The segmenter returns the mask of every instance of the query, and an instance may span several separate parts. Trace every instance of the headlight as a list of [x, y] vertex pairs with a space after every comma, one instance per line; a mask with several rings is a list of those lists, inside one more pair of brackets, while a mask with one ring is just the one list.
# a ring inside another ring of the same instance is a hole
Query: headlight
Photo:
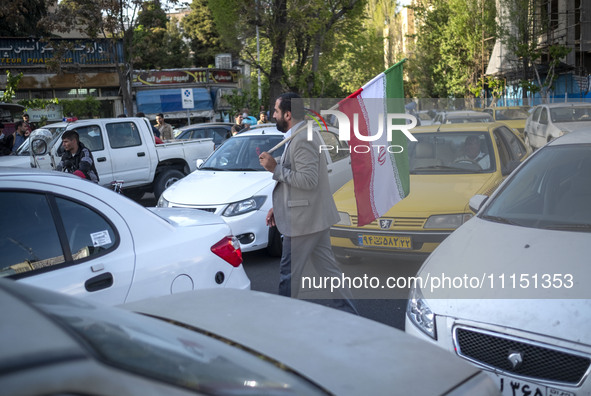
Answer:
[[339, 225], [350, 226], [351, 224], [350, 217], [348, 213], [344, 212], [338, 212], [340, 218], [337, 224], [335, 225]]
[[449, 215], [434, 215], [429, 217], [424, 226], [425, 229], [455, 229], [457, 228], [472, 217], [472, 214], [451, 214]]
[[228, 217], [239, 215], [253, 211], [257, 210], [263, 205], [266, 200], [266, 196], [255, 196], [244, 200], [230, 204], [229, 204], [227, 208], [223, 211], [222, 215]]
[[169, 207], [170, 205], [169, 201], [167, 201], [164, 197], [162, 193], [158, 201], [157, 206], [158, 207]]
[[425, 301], [423, 296], [419, 288], [415, 286], [411, 288], [407, 308], [407, 315], [412, 322], [422, 331], [433, 339], [436, 339], [435, 316]]

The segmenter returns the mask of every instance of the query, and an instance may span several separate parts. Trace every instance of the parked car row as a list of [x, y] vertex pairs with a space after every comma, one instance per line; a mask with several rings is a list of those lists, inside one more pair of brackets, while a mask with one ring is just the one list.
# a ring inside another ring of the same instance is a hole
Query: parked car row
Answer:
[[[570, 133], [551, 141], [537, 151], [509, 176], [491, 196], [475, 195], [470, 201], [470, 206], [477, 214], [451, 234], [425, 261], [416, 276], [421, 278], [445, 275], [451, 279], [470, 279], [483, 282], [471, 283], [469, 288], [455, 283], [442, 290], [415, 283], [409, 295], [405, 331], [439, 346], [487, 371], [504, 395], [591, 395], [591, 338], [587, 328], [591, 318], [591, 298], [587, 282], [589, 278], [588, 251], [591, 239], [591, 129]], [[585, 106], [561, 106], [541, 106], [535, 111], [546, 112], [551, 120], [552, 110], [560, 109], [555, 114], [573, 115], [576, 110], [586, 111]]]

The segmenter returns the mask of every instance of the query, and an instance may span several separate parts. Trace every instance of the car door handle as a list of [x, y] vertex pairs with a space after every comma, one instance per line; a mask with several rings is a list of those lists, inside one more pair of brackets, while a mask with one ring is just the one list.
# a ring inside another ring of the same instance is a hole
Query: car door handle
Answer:
[[139, 157], [144, 157], [146, 155], [145, 152], [138, 152], [137, 155]]
[[106, 161], [106, 157], [99, 157], [98, 159], [97, 157], [97, 162], [104, 162]]
[[104, 289], [113, 286], [113, 278], [112, 273], [108, 272], [91, 278], [85, 282], [85, 287], [87, 291], [92, 292]]

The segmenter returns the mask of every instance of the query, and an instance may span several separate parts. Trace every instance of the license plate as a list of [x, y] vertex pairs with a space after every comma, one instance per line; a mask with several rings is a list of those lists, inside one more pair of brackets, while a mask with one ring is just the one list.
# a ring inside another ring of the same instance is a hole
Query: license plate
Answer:
[[412, 244], [410, 236], [388, 236], [374, 235], [358, 234], [358, 242], [360, 246], [371, 247], [380, 247], [402, 249], [412, 249]]
[[501, 376], [499, 379], [499, 384], [502, 396], [576, 396], [575, 393], [535, 384], [523, 381], [508, 377]]

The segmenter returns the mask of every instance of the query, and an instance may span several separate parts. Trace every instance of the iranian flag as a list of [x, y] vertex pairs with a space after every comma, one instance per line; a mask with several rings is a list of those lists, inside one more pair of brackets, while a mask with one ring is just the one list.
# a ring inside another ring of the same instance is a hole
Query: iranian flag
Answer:
[[[357, 227], [367, 225], [383, 215], [397, 203], [408, 195], [410, 189], [408, 156], [406, 150], [408, 139], [405, 134], [397, 130], [392, 131], [392, 141], [388, 141], [387, 127], [388, 113], [404, 113], [403, 67], [404, 59], [377, 76], [357, 91], [339, 103], [339, 110], [347, 114], [351, 122], [350, 141], [351, 161], [358, 218]], [[381, 130], [381, 136], [375, 140], [367, 141], [362, 137], [377, 136]], [[398, 124], [404, 124], [406, 120], [393, 120]], [[353, 130], [357, 124], [357, 131]]]

